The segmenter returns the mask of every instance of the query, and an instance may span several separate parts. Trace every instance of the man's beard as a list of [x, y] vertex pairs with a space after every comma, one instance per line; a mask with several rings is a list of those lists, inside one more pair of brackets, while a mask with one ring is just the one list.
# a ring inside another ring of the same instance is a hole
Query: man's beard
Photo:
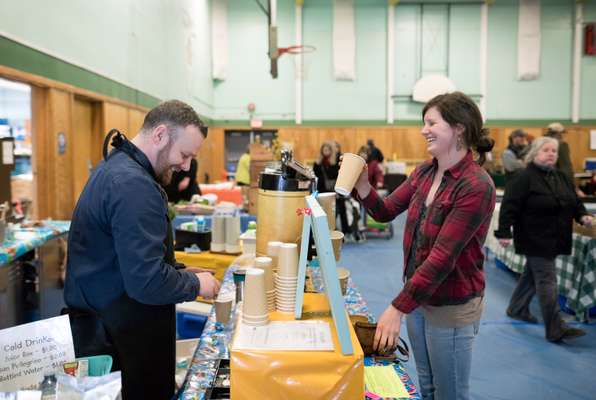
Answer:
[[168, 146], [159, 152], [157, 156], [155, 171], [158, 181], [164, 186], [169, 185], [172, 179], [173, 172], [171, 167], [168, 162], [168, 158], [171, 147], [171, 144], [168, 144]]

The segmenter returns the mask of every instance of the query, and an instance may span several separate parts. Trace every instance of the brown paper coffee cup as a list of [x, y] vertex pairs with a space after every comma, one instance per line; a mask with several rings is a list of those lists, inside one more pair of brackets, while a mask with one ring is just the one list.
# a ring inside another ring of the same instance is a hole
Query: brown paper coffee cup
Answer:
[[352, 153], [344, 153], [341, 165], [335, 187], [335, 191], [340, 194], [346, 196], [351, 193], [366, 163], [366, 161], [361, 157]]

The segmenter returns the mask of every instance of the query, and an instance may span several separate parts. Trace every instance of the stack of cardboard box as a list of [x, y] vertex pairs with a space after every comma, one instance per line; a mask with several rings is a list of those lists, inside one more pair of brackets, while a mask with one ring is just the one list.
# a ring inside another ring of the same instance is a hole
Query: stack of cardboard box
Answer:
[[259, 174], [266, 168], [266, 164], [274, 160], [274, 156], [270, 148], [261, 144], [250, 144], [250, 186], [248, 194], [249, 208], [248, 210], [251, 215], [257, 215], [257, 203], [259, 183]]

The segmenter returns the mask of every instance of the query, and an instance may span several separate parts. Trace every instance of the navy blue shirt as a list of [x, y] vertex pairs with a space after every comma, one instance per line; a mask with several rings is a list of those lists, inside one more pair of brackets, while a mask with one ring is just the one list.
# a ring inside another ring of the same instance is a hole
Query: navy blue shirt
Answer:
[[132, 142], [126, 141], [122, 146], [135, 156], [135, 160], [121, 150], [113, 150], [107, 161], [102, 162], [91, 175], [79, 199], [73, 214], [68, 243], [68, 259], [65, 289], [65, 302], [70, 307], [83, 310], [100, 310], [125, 294], [142, 304], [157, 305], [172, 304], [193, 300], [199, 295], [199, 281], [194, 273], [176, 269], [165, 261], [166, 251], [165, 239], [168, 233], [167, 205], [165, 194], [154, 177], [153, 169], [148, 159]]

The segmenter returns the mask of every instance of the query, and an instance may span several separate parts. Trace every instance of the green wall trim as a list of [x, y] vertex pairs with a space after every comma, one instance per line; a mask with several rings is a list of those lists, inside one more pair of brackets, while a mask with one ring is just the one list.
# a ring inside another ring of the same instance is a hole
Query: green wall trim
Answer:
[[[263, 129], [282, 127], [297, 127], [301, 126], [308, 127], [354, 127], [377, 126], [422, 126], [421, 120], [403, 120], [397, 121], [393, 124], [388, 124], [383, 120], [318, 120], [304, 121], [299, 125], [290, 120], [263, 120]], [[530, 127], [545, 127], [556, 120], [487, 120], [485, 125], [489, 127], [493, 126]], [[218, 127], [235, 126], [250, 128], [249, 120], [212, 120], [209, 125]], [[582, 120], [578, 123], [573, 123], [569, 120], [557, 120], [567, 126], [575, 126], [596, 125], [596, 120]]]
[[0, 35], [0, 64], [12, 68], [92, 91], [104, 95], [149, 108], [153, 107], [159, 103], [160, 99], [107, 78], [34, 49]]

